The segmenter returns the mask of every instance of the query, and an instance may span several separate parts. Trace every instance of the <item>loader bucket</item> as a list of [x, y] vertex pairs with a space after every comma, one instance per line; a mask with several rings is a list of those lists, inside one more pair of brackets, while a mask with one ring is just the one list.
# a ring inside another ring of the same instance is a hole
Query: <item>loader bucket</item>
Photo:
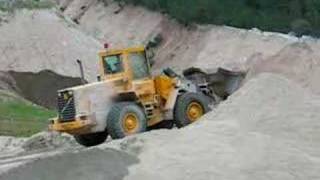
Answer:
[[246, 75], [246, 73], [244, 72], [239, 72], [231, 71], [221, 68], [220, 67], [216, 73], [208, 74], [207, 79], [210, 89], [212, 89], [215, 93], [217, 95], [225, 99], [232, 94], [237, 90], [241, 87], [240, 86]]
[[200, 84], [207, 84], [209, 89], [213, 91], [216, 95], [223, 99], [225, 99], [239, 89], [241, 84], [244, 79], [246, 75], [246, 72], [240, 71], [241, 72], [231, 71], [226, 69], [220, 68], [215, 72], [211, 73], [207, 73], [202, 70], [198, 68], [190, 68], [183, 71], [183, 75], [188, 79], [194, 82], [199, 85]]

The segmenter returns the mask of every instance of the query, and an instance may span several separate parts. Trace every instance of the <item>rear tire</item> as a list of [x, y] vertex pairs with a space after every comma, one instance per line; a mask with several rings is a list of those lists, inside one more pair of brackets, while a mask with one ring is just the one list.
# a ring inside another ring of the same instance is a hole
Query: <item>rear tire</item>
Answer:
[[211, 104], [210, 101], [211, 99], [201, 93], [186, 93], [181, 96], [177, 100], [174, 112], [174, 120], [177, 127], [180, 128], [184, 127], [196, 121], [202, 116], [211, 110], [212, 109], [208, 106]]
[[92, 134], [75, 135], [74, 137], [77, 142], [82, 145], [87, 147], [94, 146], [98, 145], [102, 143], [107, 139], [108, 134], [105, 130], [105, 132], [91, 133]]
[[110, 135], [113, 139], [119, 139], [131, 135], [144, 132], [147, 130], [147, 119], [143, 110], [143, 109], [134, 103], [128, 102], [121, 102], [113, 105], [107, 117], [107, 129]]

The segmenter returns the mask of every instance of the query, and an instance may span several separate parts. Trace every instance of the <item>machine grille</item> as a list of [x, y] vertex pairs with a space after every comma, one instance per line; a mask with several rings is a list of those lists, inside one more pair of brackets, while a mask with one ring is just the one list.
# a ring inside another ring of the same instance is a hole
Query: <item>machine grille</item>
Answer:
[[59, 117], [60, 121], [64, 122], [73, 121], [75, 118], [76, 113], [75, 111], [75, 107], [73, 94], [68, 91], [63, 91], [65, 92], [60, 92], [58, 96], [58, 107]]

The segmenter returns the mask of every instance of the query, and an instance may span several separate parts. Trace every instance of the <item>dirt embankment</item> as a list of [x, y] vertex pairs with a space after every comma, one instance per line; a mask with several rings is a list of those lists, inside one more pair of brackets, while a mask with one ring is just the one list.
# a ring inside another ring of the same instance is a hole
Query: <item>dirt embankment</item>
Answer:
[[5, 72], [0, 72], [0, 89], [13, 92], [30, 101], [34, 103], [50, 109], [55, 109], [56, 105], [57, 91], [71, 86], [81, 85], [81, 78], [76, 78], [59, 75], [54, 72], [48, 70], [44, 70], [37, 73], [29, 72], [17, 72], [13, 71]]
[[18, 72], [10, 71], [9, 73], [15, 80], [17, 88], [17, 92], [25, 98], [37, 104], [51, 109], [56, 108], [57, 104], [56, 101], [57, 95], [57, 91], [65, 88], [82, 84], [80, 78], [75, 78], [63, 76], [47, 70], [48, 71], [41, 71], [38, 73], [24, 72]]
[[99, 42], [82, 32], [76, 29], [73, 23], [66, 21], [63, 17], [59, 17], [57, 13], [53, 10], [22, 10], [16, 12], [9, 20], [7, 23], [3, 23], [0, 27], [0, 32], [1, 36], [0, 41], [0, 64], [1, 62], [0, 70], [3, 71], [30, 72], [39, 72], [43, 70], [50, 70], [65, 76], [79, 77], [79, 68], [76, 62], [77, 59], [82, 59], [86, 72], [86, 78], [91, 81], [96, 80], [97, 70], [97, 53], [101, 46]]
[[[195, 25], [187, 27], [176, 22], [165, 15], [158, 13], [152, 12], [143, 8], [119, 3], [111, 0], [104, 1], [105, 3], [95, 0], [85, 1], [65, 0], [63, 1], [58, 1], [58, 6], [62, 7], [64, 16], [77, 21], [79, 28], [96, 38], [101, 42], [107, 42], [111, 44], [111, 47], [123, 47], [146, 42], [156, 35], [160, 34], [163, 40], [156, 52], [154, 69], [158, 72], [163, 68], [170, 67], [180, 70], [191, 66], [195, 66], [207, 69], [213, 69], [220, 66], [236, 70], [245, 70], [256, 71], [255, 68], [262, 69], [252, 64], [263, 64], [268, 66], [282, 66], [279, 64], [288, 64], [291, 59], [296, 59], [290, 64], [295, 64], [296, 69], [302, 73], [309, 74], [308, 77], [302, 75], [310, 81], [317, 73], [310, 74], [309, 69], [303, 67], [299, 69], [298, 58], [300, 62], [308, 62], [313, 61], [312, 69], [318, 69], [319, 65], [317, 60], [319, 56], [316, 49], [320, 49], [320, 42], [319, 40], [306, 37], [298, 38], [288, 35], [278, 33], [262, 32], [256, 29], [250, 30], [246, 30], [229, 27], [208, 25], [204, 26]], [[303, 52], [303, 55], [297, 53], [297, 50]], [[312, 85], [312, 89], [319, 88]], [[305, 53], [311, 49], [311, 53]]]

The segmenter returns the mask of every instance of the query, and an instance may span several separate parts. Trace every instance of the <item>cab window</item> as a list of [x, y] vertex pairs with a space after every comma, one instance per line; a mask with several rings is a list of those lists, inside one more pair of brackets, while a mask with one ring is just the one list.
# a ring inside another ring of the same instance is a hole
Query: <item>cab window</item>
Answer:
[[103, 58], [104, 68], [106, 74], [114, 74], [123, 72], [123, 66], [120, 55], [110, 55], [112, 56], [107, 56]]
[[132, 67], [133, 73], [133, 78], [136, 79], [140, 79], [144, 78], [149, 77], [149, 69], [148, 62], [147, 60], [144, 52], [139, 52], [135, 53], [131, 53], [129, 56]]

